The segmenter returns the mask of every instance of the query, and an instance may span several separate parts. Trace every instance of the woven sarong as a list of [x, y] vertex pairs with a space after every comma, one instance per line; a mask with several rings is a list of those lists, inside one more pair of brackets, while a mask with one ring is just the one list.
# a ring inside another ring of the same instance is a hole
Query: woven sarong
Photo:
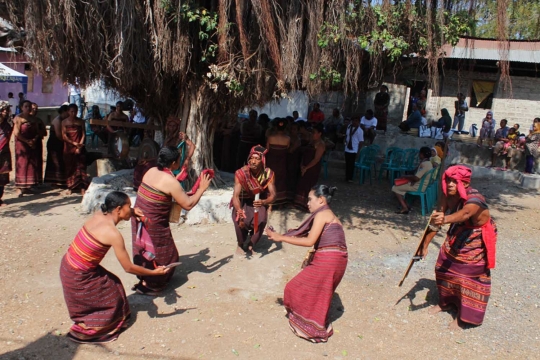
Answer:
[[[88, 187], [89, 183], [86, 171], [85, 148], [81, 149], [80, 153], [76, 153], [77, 148], [66, 142], [64, 144], [64, 152], [63, 156], [65, 169], [65, 173], [67, 185], [70, 190], [85, 189]], [[75, 125], [66, 126], [66, 137], [73, 142], [80, 142], [84, 134], [85, 129], [81, 126]]]
[[281, 145], [274, 145], [270, 144], [266, 158], [266, 166], [273, 170], [275, 178], [274, 182], [276, 190], [276, 195], [273, 203], [277, 204], [281, 203], [285, 201], [287, 197], [287, 163], [288, 147]]
[[65, 171], [63, 155], [64, 147], [64, 143], [62, 140], [58, 139], [53, 126], [51, 126], [49, 138], [47, 142], [47, 154], [46, 167], [44, 179], [44, 182], [47, 183], [59, 185], [65, 185], [66, 183]]
[[[38, 149], [40, 142], [37, 140], [33, 149], [27, 144], [15, 139], [15, 156], [16, 160], [15, 185], [18, 188], [29, 188], [39, 184], [42, 182], [42, 174], [39, 172], [42, 167], [39, 163], [43, 161], [40, 155], [43, 152]], [[38, 125], [34, 123], [29, 123], [27, 122], [20, 125], [20, 136], [28, 140], [35, 139], [38, 133]]]

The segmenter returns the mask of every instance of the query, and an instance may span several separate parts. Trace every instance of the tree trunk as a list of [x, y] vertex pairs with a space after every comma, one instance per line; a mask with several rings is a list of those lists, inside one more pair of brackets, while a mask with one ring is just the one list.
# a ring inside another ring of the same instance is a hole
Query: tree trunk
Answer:
[[192, 158], [192, 170], [191, 175], [198, 177], [202, 170], [208, 168], [215, 169], [212, 149], [213, 149], [214, 134], [216, 122], [216, 117], [210, 117], [211, 111], [210, 107], [212, 95], [207, 93], [208, 89], [204, 84], [194, 88], [190, 93], [185, 95], [182, 108], [180, 113], [183, 115], [182, 128], [185, 127], [185, 131], [188, 137], [192, 140], [196, 147], [195, 152]]

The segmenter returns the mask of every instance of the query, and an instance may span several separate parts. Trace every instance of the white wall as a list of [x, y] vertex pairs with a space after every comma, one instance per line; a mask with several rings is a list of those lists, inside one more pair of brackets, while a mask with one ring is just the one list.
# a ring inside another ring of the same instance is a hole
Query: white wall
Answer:
[[[253, 107], [253, 109], [257, 110], [259, 114], [266, 113], [270, 118], [292, 116], [293, 111], [298, 111], [300, 117], [308, 118], [307, 117], [309, 102], [309, 97], [305, 91], [293, 91], [288, 93], [286, 98], [270, 102], [261, 107]], [[243, 113], [248, 113], [250, 109], [245, 109]]]

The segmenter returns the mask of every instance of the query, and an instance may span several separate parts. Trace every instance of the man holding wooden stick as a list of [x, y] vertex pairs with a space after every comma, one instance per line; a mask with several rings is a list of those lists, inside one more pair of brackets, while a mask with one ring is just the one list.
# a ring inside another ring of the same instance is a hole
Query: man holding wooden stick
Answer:
[[[442, 176], [442, 189], [444, 194], [440, 211], [434, 211], [431, 217], [431, 225], [440, 227], [445, 224], [450, 224], [446, 239], [441, 247], [435, 268], [436, 280], [439, 293], [439, 304], [429, 311], [434, 314], [452, 307], [457, 308], [457, 316], [449, 327], [455, 329], [462, 327], [464, 323], [476, 325], [482, 325], [491, 290], [491, 280], [490, 269], [495, 268], [495, 248], [497, 236], [496, 226], [491, 217], [485, 199], [477, 190], [470, 187], [471, 175], [471, 169], [465, 166], [457, 165], [448, 168]], [[428, 247], [435, 233], [426, 236], [420, 256], [426, 257], [428, 251]]]

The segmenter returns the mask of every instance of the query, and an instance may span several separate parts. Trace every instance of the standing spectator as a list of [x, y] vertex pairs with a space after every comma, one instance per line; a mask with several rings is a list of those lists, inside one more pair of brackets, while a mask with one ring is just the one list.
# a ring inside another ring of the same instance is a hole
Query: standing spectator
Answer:
[[346, 173], [346, 181], [351, 182], [353, 181], [354, 169], [354, 165], [359, 153], [360, 148], [363, 146], [364, 140], [364, 136], [363, 131], [360, 127], [360, 120], [359, 116], [353, 117], [351, 125], [349, 125], [346, 132], [345, 141], [346, 144], [345, 149]]
[[296, 111], [293, 111], [292, 115], [293, 119], [293, 123], [294, 122], [299, 119], [299, 115], [298, 111], [294, 110]]
[[77, 105], [78, 108], [77, 117], [81, 118], [82, 114], [82, 104], [81, 91], [79, 86], [78, 85], [77, 80], [75, 84], [70, 84], [68, 85], [69, 93], [69, 103]]
[[47, 147], [47, 155], [44, 182], [59, 186], [65, 186], [66, 182], [64, 161], [63, 158], [64, 144], [62, 132], [62, 121], [68, 117], [68, 112], [69, 108], [68, 105], [62, 105], [58, 111], [58, 116], [51, 121], [49, 138], [46, 145]]
[[18, 95], [19, 98], [18, 103], [18, 109], [16, 115], [22, 113], [22, 105], [25, 100], [26, 100], [25, 95], [23, 92], [20, 92]]
[[376, 136], [376, 131], [375, 131], [377, 126], [378, 120], [374, 115], [374, 110], [368, 109], [365, 114], [362, 118], [360, 123], [360, 127], [361, 127], [364, 133], [364, 138], [367, 143], [372, 144]]
[[13, 117], [17, 112], [19, 109], [19, 101], [18, 101], [14, 98], [14, 94], [11, 92], [9, 92], [8, 95], [8, 101], [10, 108], [11, 106], [10, 112]]
[[387, 127], [388, 113], [388, 108], [390, 101], [390, 97], [388, 93], [388, 87], [385, 85], [381, 85], [380, 90], [375, 96], [374, 102], [375, 114], [374, 114], [377, 119], [377, 129], [382, 130], [386, 132]]
[[[500, 127], [495, 133], [494, 137], [495, 145], [493, 149], [491, 167], [494, 167], [496, 157], [503, 154], [505, 151], [505, 143], [509, 142], [508, 135], [509, 129], [510, 129], [507, 125], [507, 120], [503, 118], [500, 122]], [[506, 163], [506, 157], [502, 160]], [[504, 164], [504, 169], [506, 169], [506, 164]]]
[[47, 132], [46, 127], [42, 119], [40, 119], [37, 115], [39, 109], [37, 103], [31, 103], [31, 110], [30, 114], [37, 119], [38, 129], [38, 137], [36, 140], [36, 149], [38, 153], [38, 160], [37, 164], [38, 166], [37, 171], [39, 175], [39, 184], [43, 184], [43, 139], [47, 136]]
[[89, 184], [86, 172], [85, 145], [85, 138], [86, 134], [84, 121], [76, 116], [78, 110], [76, 104], [70, 104], [68, 110], [68, 117], [63, 120], [61, 124], [64, 144], [64, 159], [66, 181], [68, 188], [64, 194], [69, 195], [76, 191], [80, 191], [83, 196]]
[[462, 131], [464, 126], [465, 118], [465, 112], [468, 111], [468, 106], [466, 101], [465, 100], [465, 96], [462, 92], [457, 94], [457, 99], [459, 99], [455, 101], [455, 112], [454, 121], [452, 127], [455, 130], [456, 126], [458, 127], [458, 131], [456, 131], [459, 135]]
[[9, 175], [12, 169], [12, 164], [11, 153], [9, 144], [12, 132], [12, 127], [8, 121], [10, 112], [10, 103], [5, 101], [0, 101], [0, 207], [5, 205], [2, 200], [2, 198], [4, 191], [4, 186], [9, 183]]
[[246, 161], [249, 157], [250, 152], [253, 147], [257, 145], [260, 138], [262, 131], [262, 127], [257, 123], [258, 116], [258, 112], [252, 109], [249, 113], [249, 118], [243, 122], [240, 127], [240, 140], [236, 157], [236, 169], [243, 167]]
[[313, 109], [309, 114], [308, 118], [308, 122], [315, 124], [324, 122], [325, 118], [324, 114], [320, 109], [320, 105], [319, 103], [315, 103]]
[[493, 149], [493, 141], [495, 130], [495, 125], [496, 121], [493, 117], [493, 111], [488, 111], [485, 117], [482, 122], [482, 126], [480, 130], [480, 135], [478, 139], [477, 146], [482, 147], [484, 138], [488, 140], [489, 149]]

